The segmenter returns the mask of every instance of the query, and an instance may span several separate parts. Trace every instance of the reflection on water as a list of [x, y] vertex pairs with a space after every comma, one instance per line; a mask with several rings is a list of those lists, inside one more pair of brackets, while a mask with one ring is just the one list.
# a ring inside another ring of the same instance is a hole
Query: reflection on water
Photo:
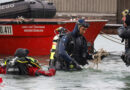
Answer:
[[[4, 87], [0, 87], [0, 90], [10, 90], [8, 89], [17, 90], [130, 90], [130, 67], [126, 67], [125, 65], [120, 58], [119, 53], [121, 52], [118, 50], [113, 54], [112, 54], [106, 58], [99, 64], [99, 68], [97, 69], [90, 68], [86, 68], [82, 71], [75, 72], [71, 72], [57, 71], [56, 76], [52, 77], [39, 76], [39, 77], [20, 76], [8, 75], [0, 75], [1, 78], [2, 76], [4, 83]], [[100, 43], [102, 39], [101, 39], [97, 41]], [[115, 45], [115, 47], [119, 47], [121, 46]], [[115, 49], [114, 46], [113, 49]], [[108, 45], [110, 44], [109, 42]], [[46, 68], [48, 67], [43, 67]]]

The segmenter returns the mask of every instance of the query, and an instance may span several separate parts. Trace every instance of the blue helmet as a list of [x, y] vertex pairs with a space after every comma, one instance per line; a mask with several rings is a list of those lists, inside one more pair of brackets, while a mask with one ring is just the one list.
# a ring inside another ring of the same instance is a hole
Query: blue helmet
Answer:
[[85, 20], [83, 19], [79, 19], [77, 23], [79, 27], [84, 26], [82, 27], [88, 28], [90, 26], [89, 23], [85, 22]]

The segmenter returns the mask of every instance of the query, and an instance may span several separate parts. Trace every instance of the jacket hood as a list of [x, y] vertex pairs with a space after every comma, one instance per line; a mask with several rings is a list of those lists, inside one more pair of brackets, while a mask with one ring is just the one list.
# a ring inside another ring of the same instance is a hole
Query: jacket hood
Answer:
[[85, 24], [85, 20], [83, 19], [79, 19], [76, 24], [72, 32], [72, 35], [75, 37], [80, 36], [79, 29], [80, 25], [81, 25]]

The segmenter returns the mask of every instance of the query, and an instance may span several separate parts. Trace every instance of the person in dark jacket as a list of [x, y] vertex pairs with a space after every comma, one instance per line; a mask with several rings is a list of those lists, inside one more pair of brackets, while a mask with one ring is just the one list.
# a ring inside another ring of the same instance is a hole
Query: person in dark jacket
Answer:
[[129, 66], [130, 64], [130, 10], [127, 9], [123, 11], [122, 14], [123, 15], [122, 20], [123, 22], [123, 26], [118, 29], [118, 33], [121, 38], [122, 38], [122, 42], [125, 41], [125, 51], [124, 55], [123, 53], [121, 57], [123, 61], [124, 61], [127, 66]]
[[0, 67], [0, 74], [7, 74], [22, 75], [26, 75], [35, 76], [42, 75], [47, 76], [51, 76], [55, 75], [56, 70], [52, 67], [47, 71], [42, 70], [42, 69], [37, 60], [31, 57], [27, 56], [29, 54], [29, 50], [21, 48], [20, 48], [18, 49], [17, 49], [14, 55], [14, 57], [8, 58], [5, 60], [4, 64], [1, 64]]
[[89, 55], [87, 46], [87, 42], [84, 36], [83, 35], [86, 31], [89, 26], [89, 23], [86, 23], [84, 19], [79, 19], [75, 26], [74, 30], [71, 32], [63, 36], [59, 42], [58, 46], [57, 50], [58, 49], [55, 56], [55, 62], [56, 60], [55, 65], [56, 69], [61, 70], [72, 70], [70, 69], [81, 70], [82, 68], [81, 69], [80, 65], [83, 66], [86, 64], [88, 64], [87, 60], [90, 59], [92, 59], [92, 55]]

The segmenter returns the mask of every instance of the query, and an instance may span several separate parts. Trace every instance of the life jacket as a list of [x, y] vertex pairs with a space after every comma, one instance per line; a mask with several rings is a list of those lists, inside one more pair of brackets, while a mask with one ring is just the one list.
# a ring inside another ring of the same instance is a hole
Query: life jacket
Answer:
[[35, 59], [31, 57], [26, 57], [27, 60], [29, 65], [33, 66], [31, 67], [36, 67], [40, 69], [41, 67], [38, 61], [38, 60]]

